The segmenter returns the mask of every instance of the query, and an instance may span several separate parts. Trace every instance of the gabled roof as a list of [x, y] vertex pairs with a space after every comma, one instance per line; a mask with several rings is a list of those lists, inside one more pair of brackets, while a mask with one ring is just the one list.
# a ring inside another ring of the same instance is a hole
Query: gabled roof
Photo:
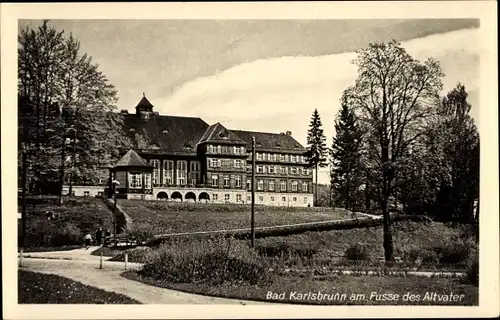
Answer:
[[153, 107], [153, 106], [145, 96], [146, 95], [144, 95], [136, 107], [136, 109], [147, 110], [148, 110], [152, 111]]
[[115, 168], [118, 167], [153, 167], [149, 164], [132, 149], [131, 149], [116, 163]]
[[146, 119], [134, 114], [124, 114], [123, 118], [125, 134], [127, 135], [134, 149], [138, 149], [142, 152], [150, 150], [153, 152], [165, 152], [173, 154], [188, 155], [196, 154], [196, 147], [201, 138], [209, 125], [200, 118], [191, 117], [163, 116], [152, 114]]
[[283, 150], [295, 152], [304, 152], [307, 150], [289, 134], [281, 133], [274, 133], [258, 132], [238, 130], [230, 130], [235, 134], [245, 141], [247, 144], [247, 148], [250, 148], [252, 144], [252, 137], [255, 137], [256, 141], [256, 150], [264, 150], [275, 151]]
[[241, 144], [246, 144], [246, 142], [229, 130], [219, 123], [217, 123], [208, 127], [199, 142], [199, 143], [212, 142], [222, 143]]

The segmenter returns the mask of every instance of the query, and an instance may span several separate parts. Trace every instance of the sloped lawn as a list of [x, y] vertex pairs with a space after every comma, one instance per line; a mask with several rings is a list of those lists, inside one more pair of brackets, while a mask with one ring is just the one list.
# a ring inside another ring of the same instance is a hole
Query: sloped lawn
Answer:
[[[85, 197], [65, 198], [62, 206], [57, 205], [57, 198], [38, 198], [34, 199], [29, 199], [27, 209], [27, 219], [26, 223], [27, 227], [27, 246], [26, 251], [42, 251], [50, 246], [50, 250], [68, 249], [83, 244], [83, 238], [85, 234], [89, 232], [93, 235], [97, 229], [101, 227], [112, 229], [113, 217], [110, 211], [100, 198]], [[56, 218], [53, 220], [48, 220], [46, 214], [47, 211], [53, 212]]]
[[[133, 220], [131, 231], [139, 234], [144, 233], [146, 237], [157, 234], [192, 232], [248, 228], [250, 228], [251, 210], [249, 205], [235, 205], [191, 203], [176, 203], [160, 201], [119, 200], [118, 204]], [[319, 208], [277, 207], [256, 206], [255, 219], [255, 227], [262, 227], [293, 224], [320, 221], [349, 219], [355, 217], [352, 213], [343, 209]]]

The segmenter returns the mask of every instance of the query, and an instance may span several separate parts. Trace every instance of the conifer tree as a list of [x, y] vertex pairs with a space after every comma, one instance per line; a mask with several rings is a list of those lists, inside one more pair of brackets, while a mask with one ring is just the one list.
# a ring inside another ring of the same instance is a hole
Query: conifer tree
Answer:
[[318, 167], [327, 167], [327, 155], [326, 138], [323, 131], [321, 119], [318, 111], [315, 109], [312, 115], [308, 131], [307, 142], [307, 152], [306, 154], [309, 167], [315, 169], [315, 198], [314, 202], [317, 206], [318, 190], [317, 186], [318, 184]]
[[361, 160], [361, 142], [362, 134], [358, 126], [354, 112], [349, 108], [347, 96], [345, 94], [341, 100], [341, 106], [335, 122], [335, 135], [333, 138], [331, 153], [331, 192], [333, 193], [336, 204], [348, 209], [352, 208], [360, 188], [362, 171]]

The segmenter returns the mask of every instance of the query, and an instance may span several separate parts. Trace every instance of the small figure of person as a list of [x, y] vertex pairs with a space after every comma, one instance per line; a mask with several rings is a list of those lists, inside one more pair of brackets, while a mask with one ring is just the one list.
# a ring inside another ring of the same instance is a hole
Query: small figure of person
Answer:
[[90, 234], [91, 233], [87, 233], [84, 238], [85, 242], [86, 249], [88, 249], [91, 243], [92, 237]]
[[100, 246], [101, 245], [102, 235], [102, 228], [98, 228], [100, 229], [97, 229], [96, 234], [95, 232], [96, 245]]

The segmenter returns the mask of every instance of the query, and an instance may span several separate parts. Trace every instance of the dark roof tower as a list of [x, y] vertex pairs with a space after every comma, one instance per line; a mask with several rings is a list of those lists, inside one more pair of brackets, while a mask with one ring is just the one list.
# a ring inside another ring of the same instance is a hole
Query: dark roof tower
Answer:
[[142, 112], [153, 112], [153, 109], [154, 107], [145, 96], [145, 93], [143, 93], [143, 97], [135, 108], [136, 108], [136, 114], [140, 114]]

